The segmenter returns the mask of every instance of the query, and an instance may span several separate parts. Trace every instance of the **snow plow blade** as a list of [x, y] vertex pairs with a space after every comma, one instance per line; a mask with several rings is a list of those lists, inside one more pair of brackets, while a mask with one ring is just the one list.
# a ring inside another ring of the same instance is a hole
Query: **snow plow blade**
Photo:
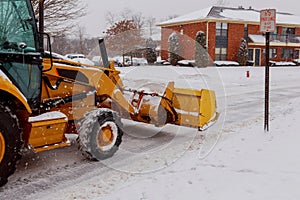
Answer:
[[219, 114], [217, 112], [216, 96], [214, 91], [205, 89], [199, 90], [190, 89], [182, 88], [174, 88], [174, 83], [169, 83], [169, 84], [165, 93], [166, 98], [162, 98], [161, 105], [167, 110], [175, 115], [174, 119], [176, 119], [170, 123], [183, 126], [198, 128], [200, 130], [204, 130], [214, 123], [218, 118]]

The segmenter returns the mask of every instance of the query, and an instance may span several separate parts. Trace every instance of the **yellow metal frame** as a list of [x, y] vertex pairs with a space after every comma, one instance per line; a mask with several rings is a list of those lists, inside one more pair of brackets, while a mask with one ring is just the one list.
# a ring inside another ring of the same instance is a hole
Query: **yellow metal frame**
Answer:
[[[61, 83], [67, 85], [66, 87], [62, 87], [63, 89], [55, 91], [51, 91], [50, 89], [46, 89], [47, 86], [43, 86], [42, 95], [42, 99], [53, 98], [59, 96], [70, 96], [83, 91], [88, 92], [95, 89], [97, 96], [105, 96], [109, 97], [118, 104], [121, 109], [125, 110], [133, 116], [135, 115], [133, 106], [131, 104], [124, 96], [122, 92], [123, 85], [120, 79], [119, 74], [120, 72], [114, 69], [112, 61], [109, 69], [98, 67], [92, 67], [84, 68], [79, 66], [61, 65], [57, 66], [54, 61], [52, 70], [46, 72], [45, 74], [50, 80], [50, 82], [54, 83], [60, 78], [67, 79], [64, 77], [60, 77], [57, 73], [57, 68], [61, 69], [72, 70], [78, 71], [85, 75], [88, 79], [88, 83], [82, 83], [72, 80], [68, 83]], [[49, 68], [50, 60], [45, 59], [43, 64], [46, 65], [46, 68]], [[70, 117], [67, 112], [64, 112]]]
[[3, 135], [1, 131], [0, 132], [0, 163], [1, 163], [4, 157], [5, 151], [5, 140]]
[[[32, 148], [37, 149], [41, 147], [45, 150], [52, 149], [51, 146], [54, 147], [60, 144], [61, 143], [66, 141], [65, 134], [68, 119], [64, 118], [56, 118], [58, 119], [46, 120], [38, 121], [30, 123], [29, 143]], [[43, 146], [47, 145], [47, 147], [46, 148]]]
[[0, 76], [0, 90], [4, 91], [12, 95], [21, 102], [28, 112], [28, 113], [32, 113], [32, 111], [26, 99], [16, 86], [8, 79], [4, 78], [5, 77]]

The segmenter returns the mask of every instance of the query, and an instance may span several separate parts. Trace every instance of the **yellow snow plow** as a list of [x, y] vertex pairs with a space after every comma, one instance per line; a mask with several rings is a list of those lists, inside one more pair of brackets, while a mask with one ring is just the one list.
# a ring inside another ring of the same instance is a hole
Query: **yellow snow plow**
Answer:
[[[43, 64], [45, 69], [49, 69], [44, 74], [44, 90], [42, 90], [42, 99], [45, 103], [49, 99], [58, 98], [59, 103], [49, 104], [51, 110], [65, 110], [64, 113], [68, 116], [69, 120], [77, 119], [81, 119], [84, 113], [93, 109], [95, 104], [99, 108], [108, 108], [118, 112], [122, 118], [128, 118], [137, 121], [162, 126], [168, 123], [178, 125], [197, 128], [200, 130], [204, 130], [217, 120], [218, 116], [215, 91], [205, 89], [198, 90], [187, 88], [176, 88], [174, 82], [169, 82], [160, 93], [145, 89], [141, 90], [133, 88], [125, 88], [119, 76], [120, 72], [115, 69], [114, 62], [108, 60], [105, 46], [104, 39], [99, 39], [100, 50], [103, 62], [103, 67], [88, 66], [66, 60], [56, 59], [52, 60], [45, 58]], [[66, 105], [62, 97], [81, 96], [78, 100], [75, 98]], [[87, 94], [94, 94], [89, 98], [85, 95], [81, 95], [83, 90]], [[58, 89], [52, 90], [50, 85], [54, 85]], [[81, 113], [75, 115], [74, 112]], [[150, 88], [156, 87], [150, 85]]]
[[[50, 67], [50, 60], [44, 58], [44, 67], [52, 69], [44, 73], [44, 86], [45, 90], [42, 90], [42, 99], [45, 103], [50, 99], [57, 98], [58, 103], [50, 104], [46, 107], [51, 110], [65, 110], [64, 113], [68, 116], [69, 120], [76, 120], [82, 118], [83, 114], [93, 109], [95, 104], [99, 108], [108, 108], [118, 112], [122, 118], [128, 118], [137, 121], [162, 126], [168, 123], [178, 125], [197, 128], [200, 130], [204, 130], [217, 120], [218, 116], [217, 109], [215, 91], [205, 89], [199, 90], [184, 88], [178, 88], [174, 87], [174, 82], [169, 82], [162, 93], [123, 87], [124, 86], [119, 76], [119, 71], [115, 70], [113, 61], [106, 67], [81, 67], [79, 63], [74, 67], [74, 63], [64, 60], [53, 60], [54, 66]], [[81, 95], [83, 90], [87, 94], [93, 94], [89, 98], [85, 95], [66, 104], [66, 100], [57, 97], [76, 97]], [[49, 85], [56, 85], [57, 90], [53, 90]], [[75, 76], [70, 74], [77, 74]]]

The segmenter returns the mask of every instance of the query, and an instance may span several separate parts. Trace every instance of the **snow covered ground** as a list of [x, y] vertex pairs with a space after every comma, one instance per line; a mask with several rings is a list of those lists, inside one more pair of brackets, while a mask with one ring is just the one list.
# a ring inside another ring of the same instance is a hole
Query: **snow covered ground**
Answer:
[[[124, 120], [125, 130], [129, 133], [125, 137], [120, 149], [114, 157], [104, 162], [93, 162], [85, 160], [76, 149], [76, 145], [67, 148], [34, 154], [30, 152], [25, 152], [16, 172], [9, 180], [9, 183], [0, 189], [0, 199], [103, 199], [158, 200], [204, 199], [208, 200], [231, 199], [249, 199], [295, 200], [300, 198], [300, 192], [298, 188], [300, 184], [300, 135], [298, 134], [300, 113], [300, 67], [281, 67], [271, 68], [270, 117], [270, 132], [264, 132], [264, 68], [234, 67], [196, 69], [184, 67], [158, 66], [142, 66], [138, 67], [119, 68], [122, 73], [122, 78], [126, 86], [131, 87], [143, 88], [154, 83], [160, 86], [169, 81], [175, 81], [175, 87], [209, 88], [216, 91], [219, 109], [221, 116], [217, 123], [209, 129], [203, 132], [192, 129], [170, 125], [160, 128]], [[250, 70], [250, 78], [246, 78], [246, 70]]]

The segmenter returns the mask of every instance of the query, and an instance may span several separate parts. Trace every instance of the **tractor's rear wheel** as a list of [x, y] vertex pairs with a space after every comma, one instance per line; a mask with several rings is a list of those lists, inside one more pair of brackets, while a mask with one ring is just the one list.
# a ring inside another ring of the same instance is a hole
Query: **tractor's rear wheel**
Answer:
[[120, 118], [117, 113], [111, 110], [107, 109], [97, 109], [87, 114], [81, 123], [78, 133], [78, 138], [79, 148], [85, 157], [91, 160], [101, 160], [106, 159], [112, 156], [117, 150], [122, 141], [123, 132], [122, 131], [122, 124]]
[[18, 120], [8, 107], [1, 103], [0, 104], [0, 187], [7, 183], [7, 180], [9, 176], [15, 172], [16, 167], [16, 163], [19, 157], [21, 156], [19, 154], [21, 146], [21, 130], [19, 129]]

